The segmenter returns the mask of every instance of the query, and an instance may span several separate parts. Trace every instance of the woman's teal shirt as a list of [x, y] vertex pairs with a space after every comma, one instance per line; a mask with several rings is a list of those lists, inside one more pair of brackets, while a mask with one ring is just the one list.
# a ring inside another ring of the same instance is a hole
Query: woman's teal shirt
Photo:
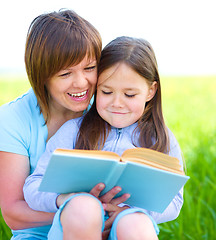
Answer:
[[[5, 104], [0, 107], [0, 151], [9, 152], [24, 155], [29, 157], [30, 167], [30, 174], [34, 171], [38, 160], [42, 154], [45, 150], [48, 133], [47, 127], [44, 120], [43, 116], [40, 112], [36, 97], [32, 89], [29, 90], [29, 91], [15, 100], [9, 103]], [[42, 227], [27, 229], [12, 231], [13, 235], [12, 239], [47, 239], [47, 234], [51, 226]]]

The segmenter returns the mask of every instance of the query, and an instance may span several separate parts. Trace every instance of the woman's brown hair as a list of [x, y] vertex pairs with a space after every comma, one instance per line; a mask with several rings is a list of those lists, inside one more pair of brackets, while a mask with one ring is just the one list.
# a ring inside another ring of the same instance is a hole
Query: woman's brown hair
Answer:
[[97, 63], [99, 62], [102, 46], [101, 36], [97, 30], [87, 21], [71, 10], [62, 10], [62, 11], [43, 14], [34, 19], [31, 24], [28, 32], [25, 51], [25, 61], [26, 69], [29, 80], [37, 98], [40, 109], [43, 113], [46, 120], [47, 121], [49, 117], [49, 93], [46, 87], [46, 82], [57, 73], [61, 70], [70, 66], [80, 63], [86, 55], [90, 58], [96, 58]]
[[[154, 96], [150, 101], [146, 103], [146, 106], [142, 116], [138, 121], [138, 126], [136, 130], [139, 132], [139, 139], [138, 141], [141, 147], [150, 148], [165, 153], [169, 151], [169, 140], [167, 131], [162, 112], [161, 93], [160, 78], [159, 76], [156, 58], [153, 50], [150, 44], [146, 40], [128, 37], [119, 37], [112, 41], [103, 49], [98, 68], [98, 76], [107, 69], [120, 62], [125, 63], [141, 76], [146, 79], [149, 85], [156, 81], [157, 83], [157, 90]], [[102, 119], [97, 112], [95, 100], [91, 108], [84, 118], [82, 122], [76, 144], [76, 148], [83, 149], [101, 149], [103, 147], [110, 129], [110, 125]]]

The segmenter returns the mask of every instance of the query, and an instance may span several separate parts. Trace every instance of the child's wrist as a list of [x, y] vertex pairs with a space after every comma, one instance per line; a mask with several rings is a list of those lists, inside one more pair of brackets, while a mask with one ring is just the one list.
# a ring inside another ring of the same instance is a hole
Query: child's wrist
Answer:
[[56, 201], [56, 205], [58, 209], [70, 196], [71, 196], [75, 194], [76, 193], [72, 193], [68, 194], [61, 194], [57, 196]]

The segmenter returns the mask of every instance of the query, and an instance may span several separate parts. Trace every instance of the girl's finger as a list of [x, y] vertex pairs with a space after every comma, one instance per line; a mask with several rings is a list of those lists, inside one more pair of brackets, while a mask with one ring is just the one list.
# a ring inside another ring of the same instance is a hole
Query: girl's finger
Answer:
[[120, 208], [117, 206], [112, 204], [106, 203], [104, 203], [102, 204], [105, 211], [109, 212], [113, 212], [118, 210]]
[[98, 198], [101, 192], [105, 187], [105, 184], [101, 183], [98, 184], [94, 187], [93, 187], [89, 193]]
[[126, 194], [128, 193], [124, 194], [117, 198], [112, 199], [110, 203], [114, 205], [119, 205], [117, 204], [123, 203], [128, 199], [130, 198], [130, 194]]
[[110, 203], [111, 201], [116, 195], [117, 194], [122, 190], [119, 186], [117, 186], [113, 188], [102, 196], [101, 195], [100, 200], [104, 203]]

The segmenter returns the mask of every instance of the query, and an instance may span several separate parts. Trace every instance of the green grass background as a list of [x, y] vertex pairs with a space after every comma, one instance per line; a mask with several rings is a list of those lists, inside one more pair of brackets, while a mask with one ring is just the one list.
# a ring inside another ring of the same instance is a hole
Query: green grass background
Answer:
[[[163, 109], [166, 123], [175, 135], [182, 149], [187, 167], [186, 171], [190, 178], [184, 189], [184, 204], [180, 214], [176, 220], [158, 225], [160, 229], [159, 239], [163, 240], [167, 239], [172, 240], [211, 240], [215, 239], [216, 227], [216, 116], [215, 112], [216, 102], [215, 92], [216, 86], [216, 76], [199, 76], [189, 77], [171, 76], [167, 77], [163, 76], [161, 80], [162, 89]], [[26, 77], [18, 78], [9, 78], [0, 76], [0, 105], [1, 105], [13, 99], [23, 93], [30, 87]], [[8, 240], [12, 234], [0, 215], [0, 239]]]

